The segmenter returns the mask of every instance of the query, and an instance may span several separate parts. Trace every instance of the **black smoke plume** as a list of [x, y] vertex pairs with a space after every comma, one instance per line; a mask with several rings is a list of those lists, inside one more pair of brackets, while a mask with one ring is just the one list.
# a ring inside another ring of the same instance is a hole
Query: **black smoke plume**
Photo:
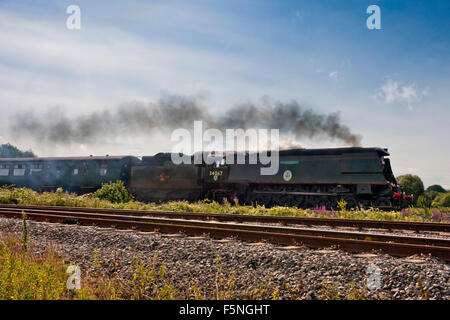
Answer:
[[320, 114], [311, 109], [305, 109], [295, 101], [287, 103], [263, 101], [259, 104], [247, 103], [238, 105], [220, 115], [212, 114], [200, 99], [192, 97], [174, 96], [166, 96], [153, 103], [146, 104], [137, 102], [124, 104], [114, 111], [104, 111], [73, 117], [68, 117], [62, 108], [52, 108], [45, 115], [26, 112], [16, 115], [12, 120], [10, 127], [11, 132], [18, 137], [31, 137], [38, 141], [58, 144], [87, 143], [99, 140], [103, 141], [113, 139], [122, 136], [150, 135], [156, 131], [171, 131], [177, 128], [192, 129], [194, 120], [202, 120], [205, 126], [222, 130], [240, 128], [244, 129], [255, 128], [280, 129], [280, 135], [287, 134], [293, 135], [296, 139], [309, 138], [336, 140], [350, 146], [360, 146], [361, 136], [353, 133], [347, 126], [342, 124], [338, 113]]

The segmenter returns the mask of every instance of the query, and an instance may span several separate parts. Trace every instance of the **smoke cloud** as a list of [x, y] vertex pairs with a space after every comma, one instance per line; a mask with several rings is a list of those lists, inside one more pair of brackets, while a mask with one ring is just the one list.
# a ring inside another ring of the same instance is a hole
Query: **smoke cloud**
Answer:
[[9, 130], [17, 137], [31, 138], [43, 143], [65, 144], [76, 143], [88, 143], [100, 140], [104, 141], [114, 139], [123, 136], [141, 136], [150, 135], [156, 131], [171, 131], [178, 128], [192, 128], [194, 120], [202, 120], [207, 127], [223, 130], [227, 128], [233, 129], [240, 128], [244, 129], [255, 128], [280, 129], [280, 134], [292, 135], [295, 139], [310, 138], [336, 140], [349, 146], [360, 146], [361, 136], [353, 133], [346, 125], [342, 124], [338, 113], [320, 114], [311, 109], [305, 109], [295, 101], [287, 103], [277, 102], [271, 102], [266, 99], [259, 103], [247, 103], [238, 105], [219, 115], [208, 112], [208, 108], [201, 99], [193, 97], [177, 96], [166, 96], [161, 98], [157, 102], [147, 104], [136, 102], [124, 104], [113, 111], [106, 110], [85, 115], [73, 117], [67, 116], [63, 108], [52, 108], [45, 114], [38, 114], [31, 112], [20, 113], [12, 119]]

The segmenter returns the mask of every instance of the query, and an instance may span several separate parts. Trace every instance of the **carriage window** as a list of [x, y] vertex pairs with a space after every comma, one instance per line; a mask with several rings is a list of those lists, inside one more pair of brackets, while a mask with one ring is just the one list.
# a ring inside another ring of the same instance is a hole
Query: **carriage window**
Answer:
[[9, 174], [9, 166], [6, 164], [0, 164], [0, 176], [8, 176]]
[[15, 165], [14, 168], [13, 175], [16, 176], [23, 176], [25, 173], [25, 165], [21, 164], [17, 164], [19, 165]]
[[100, 175], [102, 176], [106, 176], [107, 174], [107, 166], [106, 164], [102, 164], [100, 168]]
[[32, 174], [34, 172], [41, 172], [43, 168], [43, 164], [33, 164], [30, 170], [30, 174]]
[[73, 169], [73, 175], [78, 175], [79, 170], [80, 169], [77, 168]]

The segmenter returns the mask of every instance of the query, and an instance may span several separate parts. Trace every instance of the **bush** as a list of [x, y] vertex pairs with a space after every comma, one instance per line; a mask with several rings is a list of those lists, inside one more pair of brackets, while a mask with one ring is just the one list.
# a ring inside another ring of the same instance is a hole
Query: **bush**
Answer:
[[424, 195], [420, 195], [417, 200], [417, 202], [416, 206], [420, 208], [429, 208], [431, 205], [431, 201]]
[[121, 180], [117, 180], [119, 181], [107, 183], [102, 184], [102, 187], [95, 192], [94, 196], [102, 200], [107, 200], [114, 203], [125, 203], [129, 202], [134, 199], [132, 197]]
[[433, 207], [450, 207], [450, 192], [449, 192], [438, 195], [437, 197], [436, 197], [432, 204]]
[[441, 193], [433, 190], [429, 190], [425, 191], [424, 195], [428, 200], [431, 204], [435, 199], [435, 198], [439, 196], [440, 194], [441, 196]]
[[424, 186], [422, 181], [419, 176], [408, 174], [400, 176], [396, 178], [398, 179], [397, 180], [400, 185], [401, 186], [403, 191], [407, 194], [413, 194], [414, 196], [414, 203], [417, 203], [418, 197], [424, 193]]

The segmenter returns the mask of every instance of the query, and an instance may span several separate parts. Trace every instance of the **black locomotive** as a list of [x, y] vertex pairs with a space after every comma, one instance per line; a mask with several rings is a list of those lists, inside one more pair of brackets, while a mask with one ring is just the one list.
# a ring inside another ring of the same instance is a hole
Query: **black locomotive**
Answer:
[[[237, 201], [241, 204], [250, 204], [294, 206], [306, 208], [322, 207], [331, 208], [336, 207], [339, 200], [344, 199], [349, 207], [377, 207], [384, 208], [401, 207], [410, 200], [409, 196], [403, 194], [393, 174], [388, 156], [387, 149], [375, 148], [336, 148], [334, 149], [300, 149], [284, 150], [279, 152], [279, 171], [274, 175], [262, 175], [260, 170], [263, 166], [258, 160], [256, 164], [250, 164], [248, 160], [255, 154], [247, 153], [231, 153], [220, 158], [216, 155], [206, 154], [195, 154], [191, 156], [191, 164], [174, 164], [171, 153], [160, 153], [153, 156], [146, 156], [141, 159], [131, 156], [120, 156], [64, 158], [16, 158], [0, 159], [0, 185], [11, 184], [21, 187], [29, 187], [36, 190], [51, 190], [61, 187], [71, 192], [81, 193], [90, 192], [100, 187], [103, 182], [122, 180], [136, 199], [148, 202], [159, 202], [173, 200], [184, 200], [193, 201], [206, 198], [218, 201]], [[214, 163], [207, 161], [195, 161], [199, 155], [215, 157]], [[246, 160], [244, 164], [238, 164], [237, 157]]]

